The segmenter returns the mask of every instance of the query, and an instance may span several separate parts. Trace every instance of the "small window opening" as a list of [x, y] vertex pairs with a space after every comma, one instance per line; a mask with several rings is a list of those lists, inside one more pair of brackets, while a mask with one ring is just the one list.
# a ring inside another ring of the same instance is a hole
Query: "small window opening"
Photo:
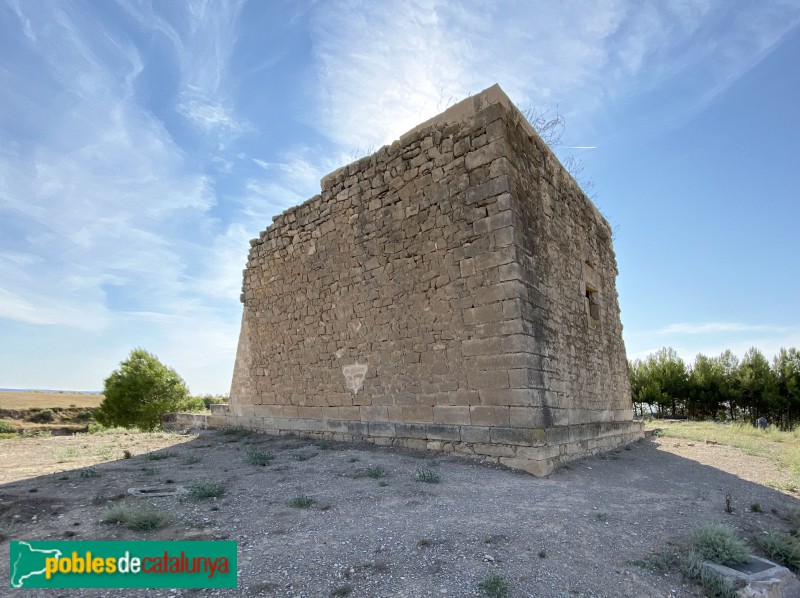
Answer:
[[586, 287], [586, 303], [589, 316], [595, 321], [599, 321], [600, 317], [600, 311], [599, 294], [597, 290], [587, 284]]

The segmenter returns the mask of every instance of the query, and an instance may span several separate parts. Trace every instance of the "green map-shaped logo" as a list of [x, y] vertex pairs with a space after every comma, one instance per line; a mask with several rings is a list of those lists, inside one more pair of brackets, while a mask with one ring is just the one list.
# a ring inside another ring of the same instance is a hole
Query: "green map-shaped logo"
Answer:
[[33, 577], [45, 575], [45, 560], [48, 558], [61, 558], [62, 552], [56, 549], [37, 549], [32, 547], [30, 543], [23, 541], [11, 542], [10, 567], [10, 585], [14, 588], [20, 588], [25, 587], [26, 581]]

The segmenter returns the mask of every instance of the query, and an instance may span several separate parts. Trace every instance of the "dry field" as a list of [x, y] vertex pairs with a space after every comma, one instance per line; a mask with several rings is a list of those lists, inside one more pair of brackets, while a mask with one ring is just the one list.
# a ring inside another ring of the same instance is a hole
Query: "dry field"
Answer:
[[35, 408], [41, 409], [54, 407], [59, 408], [77, 407], [82, 408], [96, 408], [102, 401], [104, 397], [100, 394], [91, 394], [60, 392], [14, 391], [0, 391], [0, 410], [27, 410]]

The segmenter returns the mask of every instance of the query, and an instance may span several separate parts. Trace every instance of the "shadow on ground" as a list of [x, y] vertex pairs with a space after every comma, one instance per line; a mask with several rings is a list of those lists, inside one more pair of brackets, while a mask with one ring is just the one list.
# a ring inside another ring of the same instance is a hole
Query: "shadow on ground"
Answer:
[[[675, 570], [664, 572], [640, 565], [653, 555], [677, 550], [687, 542], [693, 527], [712, 522], [728, 523], [748, 538], [768, 530], [785, 530], [787, 510], [800, 504], [793, 497], [661, 450], [649, 439], [605, 455], [576, 462], [544, 479], [463, 458], [358, 445], [271, 437], [239, 431], [206, 431], [198, 436], [176, 437], [174, 446], [132, 457], [30, 478], [0, 485], [0, 527], [8, 537], [0, 547], [0, 562], [8, 563], [9, 539], [42, 540], [157, 539], [236, 540], [239, 547], [239, 588], [235, 590], [63, 590], [63, 594], [31, 589], [25, 595], [136, 596], [217, 595], [318, 597], [323, 596], [481, 596], [478, 583], [491, 573], [500, 573], [509, 581], [510, 595], [543, 597], [700, 596], [704, 594]], [[170, 519], [165, 528], [140, 533], [102, 521], [110, 508], [120, 504], [151, 504]], [[223, 496], [197, 499], [129, 496], [128, 488], [155, 485], [171, 486], [216, 485], [225, 490]], [[10, 443], [28, 442], [31, 451], [53, 451], [50, 438], [0, 441], [0, 459]], [[292, 507], [298, 497], [313, 500], [307, 508]], [[0, 585], [8, 587], [8, 567], [3, 564]], [[726, 497], [730, 497], [734, 512], [726, 513]], [[761, 513], [749, 510], [758, 503]], [[120, 450], [128, 440], [118, 439]]]

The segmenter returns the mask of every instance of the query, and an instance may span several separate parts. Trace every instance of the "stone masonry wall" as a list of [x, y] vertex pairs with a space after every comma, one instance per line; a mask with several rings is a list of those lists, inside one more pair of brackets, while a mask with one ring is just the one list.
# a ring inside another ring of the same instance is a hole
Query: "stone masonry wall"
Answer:
[[641, 427], [633, 422], [615, 286], [616, 267], [608, 225], [497, 85], [457, 105], [377, 152], [323, 178], [321, 194], [281, 215], [252, 243], [243, 285], [244, 312], [229, 406], [211, 415], [210, 425], [237, 425], [273, 433], [311, 435], [458, 452], [495, 460], [542, 475], [561, 462], [641, 437]]

